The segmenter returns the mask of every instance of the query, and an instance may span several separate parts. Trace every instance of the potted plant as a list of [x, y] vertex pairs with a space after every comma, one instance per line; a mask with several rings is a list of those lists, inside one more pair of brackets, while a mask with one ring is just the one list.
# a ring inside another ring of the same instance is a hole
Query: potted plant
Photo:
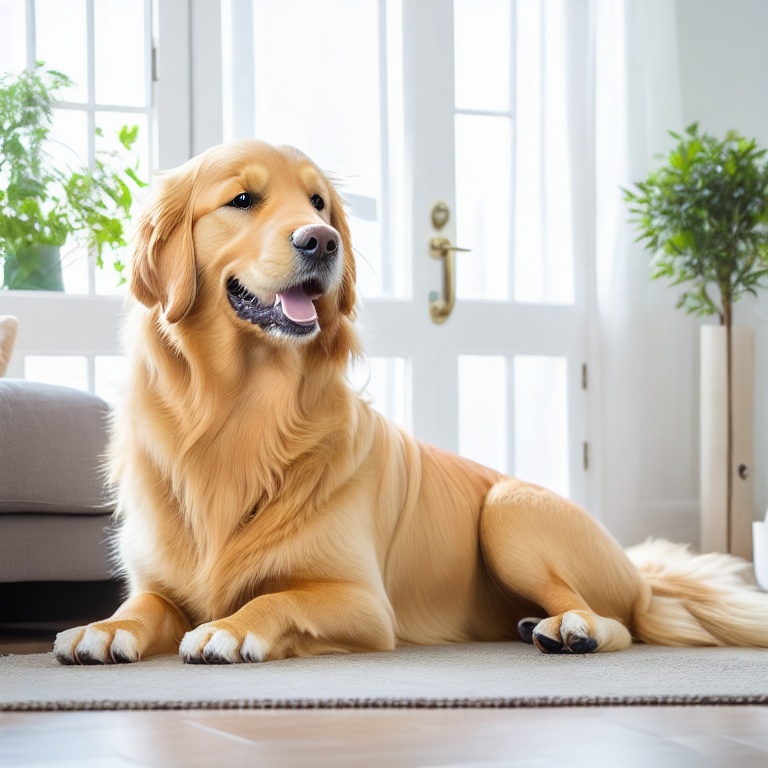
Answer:
[[[687, 312], [698, 316], [717, 315], [720, 327], [702, 327], [702, 549], [721, 548], [750, 556], [749, 533], [752, 514], [751, 501], [741, 513], [742, 521], [736, 527], [734, 517], [735, 482], [748, 481], [751, 462], [734, 456], [734, 400], [751, 411], [751, 369], [739, 385], [743, 388], [742, 396], [735, 399], [735, 351], [744, 348], [747, 368], [751, 366], [752, 335], [750, 329], [740, 329], [739, 344], [734, 344], [733, 305], [746, 294], [756, 294], [768, 275], [768, 151], [732, 130], [721, 140], [700, 131], [698, 124], [691, 124], [682, 135], [670, 133], [677, 143], [671, 150], [664, 165], [650, 173], [645, 181], [636, 183], [634, 190], [623, 190], [639, 234], [638, 238], [653, 253], [651, 277], [668, 279], [672, 284], [685, 286], [677, 304]], [[718, 440], [709, 433], [718, 431], [717, 421], [721, 421], [724, 441], [722, 467], [714, 467], [703, 451], [717, 451]], [[717, 413], [710, 413], [707, 399], [718, 399], [718, 366], [724, 395]], [[751, 413], [744, 417], [744, 449], [751, 456]], [[724, 523], [719, 528], [709, 520], [721, 507], [724, 513]], [[709, 373], [705, 370], [709, 363], [716, 369]], [[725, 542], [717, 534], [724, 530]]]
[[[95, 254], [98, 267], [103, 265], [104, 248], [126, 246], [126, 233], [135, 191], [146, 185], [137, 174], [138, 163], [130, 152], [138, 136], [138, 127], [122, 126], [117, 136], [131, 161], [126, 165], [115, 152], [98, 152], [92, 169], [78, 161], [74, 167], [54, 158], [51, 133], [53, 113], [59, 91], [72, 84], [68, 76], [39, 64], [33, 69], [0, 77], [0, 263], [3, 267], [3, 287], [13, 289], [38, 289], [63, 290], [60, 249], [70, 237], [85, 243]], [[119, 274], [124, 267], [119, 258], [113, 263]]]

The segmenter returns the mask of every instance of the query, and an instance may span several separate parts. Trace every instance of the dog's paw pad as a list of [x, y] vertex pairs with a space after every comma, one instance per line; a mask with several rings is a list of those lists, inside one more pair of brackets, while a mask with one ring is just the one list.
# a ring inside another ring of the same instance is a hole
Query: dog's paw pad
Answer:
[[240, 662], [240, 640], [227, 630], [217, 628], [214, 624], [204, 624], [186, 633], [179, 647], [180, 654], [185, 663], [198, 664], [206, 663], [213, 664], [219, 664]]
[[586, 618], [575, 610], [562, 614], [560, 633], [567, 651], [573, 653], [594, 653], [598, 647], [598, 641], [594, 629]]
[[86, 628], [80, 641], [77, 645], [74, 652], [77, 663], [87, 665], [105, 664], [111, 661], [109, 653], [112, 638], [108, 632], [90, 626]]
[[206, 663], [217, 664], [237, 663], [242, 661], [240, 654], [240, 643], [239, 639], [225, 630], [216, 630], [206, 644], [203, 650], [203, 655]]
[[598, 642], [595, 638], [587, 637], [571, 641], [567, 645], [568, 652], [577, 653], [593, 653], [597, 651], [598, 646]]
[[201, 625], [185, 634], [179, 646], [179, 652], [184, 662], [189, 663], [206, 663], [203, 653], [203, 649], [213, 633], [213, 629], [205, 625]]
[[115, 633], [110, 649], [110, 657], [114, 663], [132, 663], [138, 661], [140, 657], [140, 652], [138, 646], [138, 641], [134, 634], [124, 629], [118, 629]]
[[248, 632], [243, 642], [240, 652], [242, 659], [247, 662], [262, 662], [267, 656], [269, 649], [267, 642], [261, 637], [252, 632]]
[[572, 653], [579, 654], [623, 650], [631, 645], [632, 639], [628, 630], [619, 620], [603, 617], [587, 611], [574, 610], [547, 619], [539, 623], [533, 631], [534, 644], [544, 653]]
[[262, 662], [267, 656], [270, 647], [264, 638], [252, 632], [247, 632], [242, 642], [238, 636], [229, 630], [217, 628], [215, 624], [204, 624], [187, 633], [180, 644], [179, 651], [184, 662], [192, 664], [223, 664], [243, 662]]
[[67, 665], [72, 665], [77, 663], [75, 655], [75, 649], [86, 628], [81, 626], [59, 632], [56, 636], [53, 648], [53, 652], [56, 659], [61, 663]]
[[517, 627], [520, 638], [524, 643], [533, 644], [533, 632], [538, 624], [543, 620], [541, 618], [533, 617], [526, 617], [518, 622]]
[[565, 645], [562, 637], [560, 633], [560, 617], [550, 617], [539, 622], [532, 631], [532, 642], [542, 653], [557, 654], [566, 652]]
[[565, 647], [561, 640], [548, 636], [542, 632], [534, 631], [532, 638], [533, 639], [533, 643], [541, 652], [551, 654], [558, 654], [566, 652]]

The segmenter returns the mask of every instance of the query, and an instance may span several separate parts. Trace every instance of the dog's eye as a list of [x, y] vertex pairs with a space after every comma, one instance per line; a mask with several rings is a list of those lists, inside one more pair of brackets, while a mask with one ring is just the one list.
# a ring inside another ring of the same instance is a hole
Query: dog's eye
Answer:
[[321, 196], [317, 194], [313, 194], [310, 198], [310, 202], [315, 209], [319, 211], [323, 210], [325, 206], [325, 202]]
[[253, 203], [253, 198], [251, 194], [244, 192], [235, 197], [229, 204], [230, 206], [241, 209], [247, 209], [251, 207]]

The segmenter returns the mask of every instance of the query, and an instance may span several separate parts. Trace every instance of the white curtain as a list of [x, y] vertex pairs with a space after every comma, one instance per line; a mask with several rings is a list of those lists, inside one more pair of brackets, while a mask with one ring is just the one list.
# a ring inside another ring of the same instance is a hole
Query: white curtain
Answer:
[[698, 324], [675, 308], [675, 291], [649, 279], [649, 255], [635, 238], [621, 190], [642, 179], [672, 143], [668, 130], [683, 130], [675, 3], [667, 0], [592, 0], [588, 4], [592, 69], [592, 169], [594, 184], [593, 238], [593, 312], [590, 333], [596, 381], [592, 399], [598, 483], [596, 497], [602, 522], [626, 545], [654, 534], [697, 543], [698, 532]]
[[[588, 494], [591, 509], [624, 544], [632, 544], [652, 534], [697, 543], [698, 529], [698, 324], [675, 308], [676, 292], [649, 279], [649, 254], [636, 242], [622, 190], [644, 177], [672, 142], [667, 131], [683, 129], [677, 46], [676, 3], [669, 0], [538, 0], [544, 8], [546, 63], [537, 109], [542, 109], [541, 123], [563, 124], [563, 99], [567, 107], [564, 132], [551, 131], [538, 148], [537, 164], [543, 184], [570, 184], [570, 195], [541, 195], [543, 206], [561, 205], [558, 210], [545, 210], [540, 217], [542, 247], [549, 241], [559, 247], [565, 229], [570, 231], [575, 255], [586, 271], [583, 300], [587, 312], [589, 373], [588, 423], [590, 451]], [[526, 123], [526, 102], [519, 102], [519, 121]], [[557, 141], [566, 142], [567, 152], [552, 146]], [[565, 199], [571, 210], [561, 210]]]

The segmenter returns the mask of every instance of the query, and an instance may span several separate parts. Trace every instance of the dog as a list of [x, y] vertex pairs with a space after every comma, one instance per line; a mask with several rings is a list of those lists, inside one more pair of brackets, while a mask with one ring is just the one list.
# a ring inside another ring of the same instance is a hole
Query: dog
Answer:
[[325, 174], [299, 150], [246, 139], [215, 147], [159, 178], [138, 222], [129, 280], [133, 300], [125, 332], [131, 376], [111, 426], [109, 467], [117, 492], [117, 557], [128, 584], [128, 597], [111, 618], [59, 633], [53, 653], [64, 664], [131, 663], [155, 654], [179, 653], [186, 663], [258, 662], [294, 656], [391, 650], [399, 646], [522, 639], [546, 653], [584, 653], [625, 650], [634, 641], [659, 644], [768, 646], [768, 597], [746, 582], [747, 563], [725, 555], [692, 555], [686, 547], [656, 541], [626, 552], [588, 512], [558, 495], [425, 444], [383, 418], [348, 385], [345, 375], [350, 357], [361, 354], [355, 328], [355, 263], [342, 199]]

